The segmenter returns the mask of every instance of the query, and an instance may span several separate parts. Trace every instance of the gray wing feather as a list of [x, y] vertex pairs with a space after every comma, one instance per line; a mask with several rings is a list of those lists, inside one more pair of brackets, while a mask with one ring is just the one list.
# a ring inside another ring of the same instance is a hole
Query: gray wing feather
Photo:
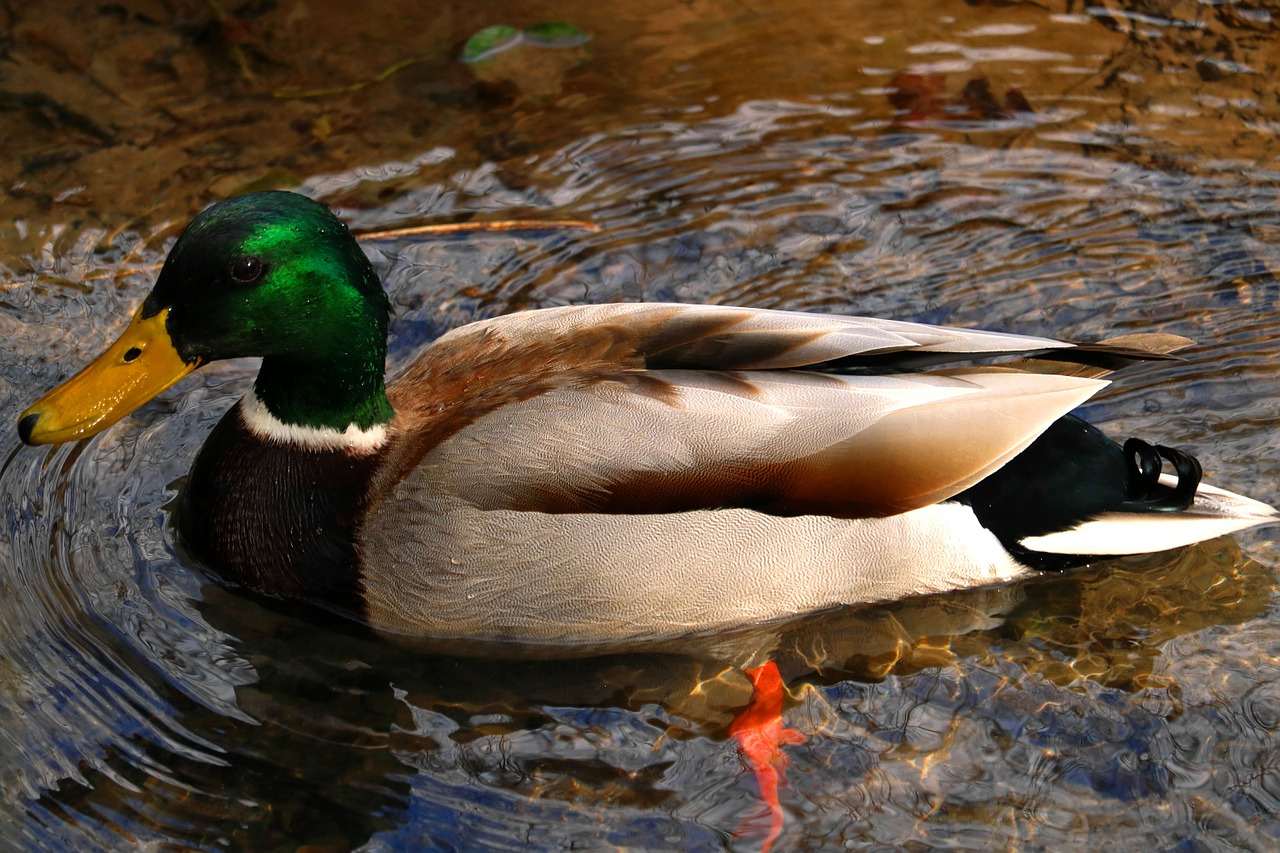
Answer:
[[465, 335], [489, 328], [516, 342], [523, 338], [542, 339], [600, 327], [619, 327], [635, 337], [637, 350], [649, 366], [731, 370], [796, 368], [816, 365], [860, 355], [879, 355], [902, 352], [971, 354], [1008, 354], [1074, 347], [1071, 343], [1044, 338], [868, 318], [754, 309], [726, 306], [643, 303], [560, 307], [502, 316], [452, 332]]
[[[591, 506], [618, 489], [668, 489], [703, 495], [710, 507], [754, 489], [807, 505], [827, 504], [838, 515], [842, 506], [870, 508], [848, 514], [886, 514], [935, 502], [957, 493], [1021, 450], [1054, 420], [1105, 386], [1105, 381], [1050, 375], [991, 372], [946, 375], [836, 376], [803, 372], [716, 373], [674, 370], [648, 372], [649, 382], [637, 387], [623, 381], [564, 387], [503, 407], [467, 426], [432, 450], [408, 476], [485, 507]], [[654, 507], [670, 504], [663, 494], [645, 492]], [[655, 382], [662, 384], [660, 394], [647, 393]], [[652, 475], [669, 475], [656, 484]]]

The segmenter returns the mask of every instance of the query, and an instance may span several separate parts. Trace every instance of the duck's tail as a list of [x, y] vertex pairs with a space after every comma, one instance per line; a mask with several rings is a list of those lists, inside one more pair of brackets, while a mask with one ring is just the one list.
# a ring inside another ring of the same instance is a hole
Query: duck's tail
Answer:
[[[1196, 490], [1191, 504], [1184, 509], [1169, 511], [1143, 511], [1125, 510], [1106, 512], [1065, 530], [1021, 538], [1019, 545], [1037, 554], [1105, 556], [1147, 553], [1177, 548], [1280, 520], [1280, 513], [1270, 505], [1201, 482]], [[1176, 487], [1176, 476], [1162, 475], [1160, 481], [1171, 488]]]
[[1201, 468], [1195, 458], [1185, 452], [1130, 439], [1123, 447], [1077, 417], [1067, 416], [1056, 422], [1028, 448], [990, 477], [957, 496], [1019, 561], [1036, 568], [1064, 568], [1102, 557], [1165, 551], [1279, 520], [1280, 514], [1269, 505], [1200, 482]]

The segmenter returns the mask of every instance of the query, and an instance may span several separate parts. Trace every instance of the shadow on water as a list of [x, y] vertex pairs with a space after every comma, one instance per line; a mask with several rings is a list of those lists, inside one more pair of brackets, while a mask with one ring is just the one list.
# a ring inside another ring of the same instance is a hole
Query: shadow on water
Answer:
[[[18, 448], [12, 414], [106, 345], [143, 295], [173, 229], [168, 207], [121, 230], [113, 204], [143, 206], [139, 187], [68, 226], [41, 159], [18, 209], [51, 217], [15, 238], [0, 291], [0, 330], [14, 345], [0, 364], [0, 590], [0, 847], [7, 849], [558, 849], [758, 850], [759, 840], [734, 834], [758, 798], [726, 727], [752, 693], [744, 668], [776, 660], [788, 686], [783, 717], [806, 741], [788, 748], [785, 849], [912, 848], [1271, 847], [1280, 836], [1280, 791], [1269, 772], [1280, 752], [1280, 645], [1273, 530], [1004, 587], [834, 612], [642, 653], [531, 661], [499, 650], [397, 648], [311, 614], [288, 613], [212, 583], [173, 547], [169, 510], [199, 444], [252, 378], [253, 364], [215, 364], [89, 443], [51, 449]], [[716, 302], [855, 313], [1085, 339], [1149, 330], [1184, 334], [1201, 342], [1182, 362], [1132, 369], [1084, 412], [1110, 432], [1195, 448], [1211, 481], [1275, 503], [1280, 497], [1276, 452], [1280, 182], [1256, 102], [1257, 75], [1222, 63], [1253, 64], [1271, 42], [1270, 21], [1233, 4], [1161, 11], [1137, 3], [1090, 10], [923, 4], [921, 31], [903, 29], [900, 13], [863, 3], [799, 64], [759, 44], [813, 40], [809, 4], [785, 19], [712, 3], [624, 19], [634, 45], [597, 20], [610, 12], [569, 5], [596, 40], [548, 90], [419, 69], [360, 101], [306, 102], [269, 117], [275, 134], [315, 134], [374, 109], [371, 127], [400, 126], [396, 98], [421, 97], [446, 116], [389, 140], [379, 165], [337, 172], [315, 139], [293, 162], [301, 190], [333, 202], [354, 225], [371, 230], [441, 217], [589, 219], [600, 232], [368, 241], [394, 303], [392, 369], [454, 325], [517, 308], [626, 299]], [[395, 59], [348, 51], [316, 73], [327, 83], [366, 78]], [[274, 58], [297, 34], [242, 51], [272, 86], [298, 85]], [[65, 180], [91, 180], [91, 144], [79, 135], [64, 141]], [[194, 129], [194, 157], [236, 158], [213, 121]], [[143, 68], [172, 115], [187, 116], [160, 59]], [[200, 73], [188, 40], [161, 56], [181, 75]], [[1239, 141], [1230, 158], [1200, 147], [1229, 132]], [[644, 93], [637, 105], [602, 98], [615, 89]], [[37, 121], [25, 106], [0, 120]], [[238, 69], [210, 65], [213, 84]], [[227, 166], [233, 190], [251, 178]]]

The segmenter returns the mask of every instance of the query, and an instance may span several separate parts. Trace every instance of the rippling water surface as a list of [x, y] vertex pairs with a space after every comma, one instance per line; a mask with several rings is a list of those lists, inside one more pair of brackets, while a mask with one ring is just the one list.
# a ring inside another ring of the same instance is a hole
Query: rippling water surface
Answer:
[[[1276, 529], [1010, 586], [835, 613], [661, 653], [552, 662], [487, 660], [391, 648], [211, 584], [173, 544], [169, 510], [203, 436], [246, 387], [255, 365], [229, 362], [203, 370], [100, 437], [67, 448], [19, 448], [14, 415], [110, 341], [147, 290], [172, 232], [168, 216], [103, 221], [58, 206], [29, 208], [7, 238], [0, 327], [10, 344], [0, 364], [0, 849], [611, 849], [760, 850], [757, 787], [726, 730], [752, 691], [742, 668], [776, 659], [789, 688], [783, 719], [805, 739], [789, 747], [780, 849], [1271, 849], [1280, 842], [1280, 653]], [[456, 34], [524, 14], [570, 20], [592, 36], [587, 48], [539, 48], [485, 71], [458, 70], [456, 38], [428, 68], [491, 78], [444, 98], [426, 70], [341, 96], [387, 105], [435, 99], [416, 152], [300, 175], [300, 190], [330, 201], [362, 232], [395, 304], [392, 365], [457, 323], [514, 309], [609, 300], [681, 300], [856, 313], [1082, 339], [1158, 330], [1198, 340], [1184, 361], [1132, 369], [1085, 411], [1110, 432], [1195, 448], [1210, 481], [1278, 503], [1280, 164], [1275, 155], [1275, 30], [1269, 6], [1191, 3], [1018, 6], [950, 3], [691, 4], [637, 11], [610, 4], [559, 4], [542, 16], [493, 4], [432, 25]], [[598, 233], [536, 231], [465, 238], [379, 237], [377, 231], [423, 221], [516, 218], [590, 220]], [[56, 175], [33, 170], [26, 198], [58, 190]]]

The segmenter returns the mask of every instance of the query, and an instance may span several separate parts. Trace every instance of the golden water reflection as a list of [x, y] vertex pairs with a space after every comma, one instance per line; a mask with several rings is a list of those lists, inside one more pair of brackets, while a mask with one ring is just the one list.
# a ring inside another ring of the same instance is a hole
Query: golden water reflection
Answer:
[[[210, 200], [259, 186], [295, 187], [336, 204], [358, 230], [443, 220], [587, 219], [599, 232], [494, 235], [468, 240], [387, 239], [366, 243], [395, 303], [392, 364], [456, 324], [495, 312], [570, 302], [665, 299], [849, 312], [1085, 339], [1156, 330], [1197, 338], [1185, 361], [1127, 372], [1085, 412], [1109, 431], [1194, 448], [1212, 481], [1275, 503], [1280, 497], [1274, 426], [1280, 414], [1280, 176], [1275, 162], [1274, 15], [1270, 4], [1194, 3], [735, 2], [454, 4], [226, 3], [153, 0], [128, 4], [9, 4], [0, 81], [0, 313], [0, 408], [12, 414], [103, 346], [141, 298], [175, 228]], [[174, 547], [165, 525], [174, 493], [212, 422], [246, 387], [252, 367], [222, 364], [192, 379], [91, 443], [46, 451], [19, 449], [11, 417], [2, 419], [0, 485], [0, 848], [95, 849], [133, 843], [189, 849], [755, 849], [733, 833], [757, 801], [725, 728], [751, 694], [743, 668], [775, 659], [789, 684], [783, 721], [809, 738], [790, 747], [782, 846], [1057, 849], [1214, 844], [1266, 850], [1280, 838], [1280, 792], [1268, 770], [1280, 755], [1280, 645], [1273, 531], [1005, 587], [838, 612], [642, 653], [546, 661], [395, 648], [211, 585]], [[515, 50], [480, 71], [457, 61], [466, 38], [496, 21], [524, 27], [551, 19], [574, 23], [591, 41], [563, 53]]]

